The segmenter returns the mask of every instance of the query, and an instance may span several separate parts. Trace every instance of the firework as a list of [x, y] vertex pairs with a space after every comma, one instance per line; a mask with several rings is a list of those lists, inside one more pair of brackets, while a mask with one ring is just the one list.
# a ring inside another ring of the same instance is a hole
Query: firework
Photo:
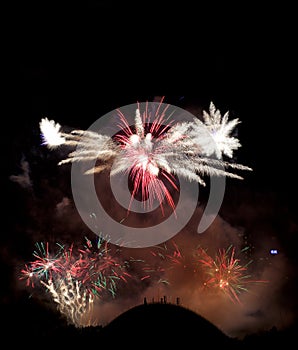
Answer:
[[109, 295], [115, 298], [120, 282], [126, 282], [130, 275], [127, 271], [127, 263], [118, 258], [112, 254], [108, 242], [99, 238], [94, 246], [90, 240], [86, 238], [86, 244], [80, 249], [74, 250], [73, 244], [67, 248], [57, 242], [58, 252], [52, 253], [50, 252], [48, 243], [36, 243], [37, 250], [33, 253], [35, 260], [25, 265], [25, 268], [21, 270], [20, 280], [26, 280], [26, 285], [33, 287], [38, 283], [46, 288], [50, 293], [59, 310], [68, 320], [76, 326], [86, 324], [85, 315], [91, 313], [94, 301], [98, 298], [104, 298]]
[[143, 280], [150, 279], [150, 284], [154, 280], [157, 284], [162, 283], [163, 283], [167, 284], [168, 282], [165, 278], [165, 270], [164, 266], [165, 260], [166, 259], [163, 253], [164, 248], [160, 246], [155, 246], [150, 249], [150, 259], [147, 260], [149, 261], [144, 260], [144, 266], [142, 269], [141, 278], [139, 279]]
[[[111, 176], [121, 173], [127, 173], [133, 184], [132, 198], [139, 192], [143, 202], [150, 206], [153, 200], [157, 199], [162, 210], [164, 200], [174, 210], [175, 204], [170, 189], [178, 190], [176, 177], [180, 177], [190, 181], [195, 181], [205, 186], [204, 176], [225, 176], [240, 179], [244, 179], [233, 172], [225, 169], [253, 170], [249, 167], [230, 161], [224, 160], [223, 157], [233, 158], [233, 154], [241, 145], [238, 139], [232, 136], [233, 129], [240, 123], [239, 118], [228, 121], [228, 112], [222, 117], [220, 111], [215, 108], [214, 104], [210, 102], [209, 113], [204, 111], [203, 116], [204, 122], [195, 117], [191, 121], [175, 123], [169, 120], [171, 115], [166, 116], [169, 105], [164, 105], [161, 101], [155, 112], [149, 111], [147, 103], [143, 112], [138, 104], [135, 112], [134, 125], [129, 125], [126, 117], [121, 111], [117, 110], [119, 121], [118, 125], [121, 131], [112, 137], [92, 131], [74, 130], [69, 133], [60, 132], [61, 126], [52, 120], [45, 118], [40, 121], [43, 144], [52, 149], [62, 145], [77, 148], [69, 153], [67, 158], [60, 161], [58, 165], [75, 162], [94, 161], [100, 162], [90, 169], [86, 170], [86, 174], [98, 173], [109, 169]], [[144, 200], [149, 198], [149, 203]]]
[[169, 241], [162, 245], [155, 246], [150, 249], [150, 254], [152, 258], [147, 260], [149, 261], [144, 261], [144, 266], [142, 270], [145, 274], [142, 278], [142, 280], [150, 278], [152, 282], [153, 281], [162, 282], [168, 285], [174, 285], [177, 279], [181, 279], [181, 276], [185, 277], [189, 277], [191, 275], [192, 280], [196, 272], [195, 267], [195, 263], [194, 256], [195, 255], [191, 254], [194, 250], [185, 254], [175, 241]]
[[178, 286], [181, 284], [187, 284], [191, 283], [194, 287], [199, 284], [200, 272], [196, 263], [195, 254], [196, 250], [193, 248], [188, 248], [180, 246], [176, 242], [172, 240], [165, 246], [166, 270], [166, 274], [169, 284], [173, 286], [173, 287]]
[[31, 266], [26, 264], [25, 263], [25, 267], [22, 269], [21, 270], [21, 275], [19, 279], [22, 280], [26, 280], [26, 285], [27, 287], [31, 285], [32, 288], [36, 287], [35, 286], [35, 281], [34, 283], [35, 277], [34, 272], [32, 270]]
[[41, 280], [41, 284], [45, 286], [49, 290], [52, 297], [57, 306], [60, 313], [65, 316], [68, 323], [73, 325], [77, 327], [85, 327], [90, 325], [90, 320], [92, 315], [94, 302], [94, 298], [93, 294], [88, 293], [86, 289], [84, 289], [78, 280], [74, 280], [69, 272], [66, 273], [66, 278], [53, 280], [49, 279], [47, 283]]
[[122, 263], [121, 260], [116, 258], [114, 254], [111, 254], [108, 242], [102, 239], [98, 239], [95, 247], [90, 240], [86, 239], [85, 249], [79, 249], [80, 256], [72, 266], [71, 273], [75, 278], [80, 280], [83, 285], [91, 292], [96, 295], [101, 296], [104, 291], [106, 291], [115, 297], [118, 283], [121, 281], [126, 282], [130, 275], [127, 270], [128, 262], [126, 261]]
[[[175, 266], [182, 266], [184, 269], [186, 266], [186, 258], [179, 247], [178, 247], [177, 243], [173, 242], [172, 241], [173, 248], [174, 248], [172, 252], [166, 254], [167, 259], [169, 260], [171, 264], [172, 264]], [[168, 248], [167, 249], [168, 251]]]
[[219, 249], [217, 254], [214, 259], [202, 248], [198, 248], [197, 252], [198, 256], [197, 262], [200, 266], [204, 274], [204, 287], [223, 293], [229, 297], [231, 301], [240, 303], [239, 295], [243, 292], [248, 292], [248, 285], [257, 282], [267, 282], [265, 281], [261, 281], [253, 280], [248, 272], [248, 266], [251, 262], [244, 265], [240, 265], [240, 259], [235, 257], [235, 247], [230, 246], [226, 249]]
[[[163, 246], [159, 246], [158, 255], [163, 257], [162, 262], [164, 279], [166, 280], [168, 285], [174, 287], [181, 284], [191, 283], [192, 287], [202, 293], [204, 291], [219, 293], [228, 297], [231, 301], [240, 303], [240, 293], [248, 292], [251, 285], [255, 283], [265, 283], [269, 281], [253, 279], [251, 274], [248, 273], [249, 265], [253, 262], [250, 261], [244, 265], [241, 264], [239, 259], [234, 256], [236, 252], [235, 247], [230, 246], [226, 249], [219, 249], [214, 259], [209, 255], [206, 250], [200, 247], [190, 249], [188, 248], [184, 249], [172, 240]], [[241, 253], [248, 249], [244, 248]]]
[[60, 257], [62, 248], [59, 244], [59, 250], [55, 255], [51, 255], [49, 251], [49, 245], [47, 242], [46, 244], [37, 242], [35, 245], [37, 249], [33, 253], [35, 260], [31, 262], [31, 269], [34, 275], [39, 278], [43, 278], [48, 279], [53, 277], [53, 274], [57, 274], [61, 273], [63, 268], [60, 262]]

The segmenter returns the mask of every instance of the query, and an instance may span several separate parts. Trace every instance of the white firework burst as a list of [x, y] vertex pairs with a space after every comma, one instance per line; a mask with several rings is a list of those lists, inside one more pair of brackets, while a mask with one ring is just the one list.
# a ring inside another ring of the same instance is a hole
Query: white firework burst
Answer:
[[225, 176], [240, 179], [244, 178], [228, 169], [246, 170], [251, 171], [250, 167], [232, 161], [228, 163], [223, 157], [233, 158], [233, 154], [241, 145], [236, 137], [231, 136], [236, 126], [240, 123], [239, 119], [228, 120], [228, 112], [222, 116], [211, 101], [209, 108], [209, 113], [203, 112], [204, 122], [195, 117], [190, 121], [167, 123], [166, 112], [169, 104], [162, 111], [161, 102], [153, 120], [150, 112], [146, 109], [142, 113], [138, 105], [135, 111], [134, 125], [130, 126], [123, 114], [119, 112], [119, 124], [122, 132], [112, 137], [91, 131], [74, 130], [69, 133], [60, 133], [60, 124], [44, 119], [39, 123], [44, 143], [50, 148], [63, 144], [70, 146], [79, 146], [70, 153], [67, 158], [60, 161], [59, 165], [71, 162], [78, 162], [94, 160], [99, 160], [100, 164], [86, 171], [86, 174], [95, 173], [112, 168], [111, 176], [123, 172], [129, 173], [134, 184], [133, 195], [141, 189], [143, 197], [147, 198], [149, 193], [161, 200], [165, 197], [172, 207], [174, 204], [169, 192], [162, 180], [166, 180], [175, 187], [174, 176], [182, 177], [190, 181], [195, 181], [205, 186], [204, 176]]

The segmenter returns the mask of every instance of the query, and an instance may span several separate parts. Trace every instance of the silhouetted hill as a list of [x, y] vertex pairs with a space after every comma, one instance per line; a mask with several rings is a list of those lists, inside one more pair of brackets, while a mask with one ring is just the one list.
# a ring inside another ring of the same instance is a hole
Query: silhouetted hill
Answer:
[[153, 303], [136, 306], [120, 315], [104, 327], [104, 336], [106, 340], [111, 339], [112, 343], [116, 342], [123, 345], [132, 346], [141, 348], [146, 345], [161, 345], [175, 347], [175, 345], [180, 346], [193, 345], [197, 343], [208, 343], [208, 346], [223, 345], [228, 345], [230, 346], [234, 344], [234, 340], [228, 337], [215, 326], [207, 320], [190, 310], [174, 304], [169, 304]]

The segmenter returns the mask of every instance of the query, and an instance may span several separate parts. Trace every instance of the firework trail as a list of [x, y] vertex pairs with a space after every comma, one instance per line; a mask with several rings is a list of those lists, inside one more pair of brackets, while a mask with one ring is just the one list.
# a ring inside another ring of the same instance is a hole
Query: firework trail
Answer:
[[144, 265], [141, 271], [142, 271], [140, 275], [140, 280], [143, 281], [149, 279], [151, 284], [153, 283], [151, 282], [158, 284], [162, 283], [164, 284], [168, 284], [168, 282], [165, 277], [165, 268], [164, 266], [166, 257], [163, 253], [164, 247], [159, 246], [155, 246], [150, 249], [150, 255], [151, 259], [148, 260], [150, 261], [143, 260]]
[[165, 268], [168, 284], [173, 286], [175, 288], [176, 285], [179, 285], [190, 282], [195, 285], [199, 282], [199, 273], [200, 271], [197, 266], [195, 256], [195, 248], [187, 248], [186, 250], [179, 246], [178, 243], [172, 240], [164, 245], [165, 264]]
[[181, 248], [179, 247], [177, 243], [173, 241], [170, 241], [166, 243], [161, 245], [155, 246], [150, 249], [150, 253], [151, 259], [149, 257], [148, 261], [144, 260], [144, 266], [142, 269], [141, 280], [149, 279], [156, 283], [162, 283], [169, 286], [175, 284], [179, 278], [180, 279], [182, 275], [187, 277], [187, 276], [191, 275], [192, 280], [194, 277], [194, 273], [196, 273], [195, 267], [195, 263], [194, 254], [191, 254], [196, 250], [191, 250], [191, 253], [187, 254], [183, 253]]
[[217, 254], [214, 259], [202, 248], [198, 248], [197, 252], [198, 256], [197, 262], [204, 273], [204, 287], [210, 289], [210, 288], [214, 291], [220, 291], [229, 297], [231, 301], [240, 303], [239, 295], [243, 292], [247, 292], [248, 290], [247, 286], [253, 283], [266, 282], [269, 281], [257, 280], [253, 280], [248, 272], [248, 266], [251, 262], [244, 265], [240, 265], [240, 259], [235, 257], [235, 247], [230, 246], [226, 249], [219, 249]]
[[94, 295], [87, 292], [87, 290], [82, 287], [78, 280], [74, 280], [69, 272], [67, 272], [66, 277], [62, 279], [58, 279], [54, 282], [50, 278], [47, 283], [42, 280], [40, 281], [50, 292], [54, 302], [58, 304], [57, 307], [60, 313], [65, 316], [68, 323], [73, 325], [79, 328], [82, 327], [90, 326], [90, 320], [92, 315], [94, 303]]
[[40, 123], [42, 143], [50, 149], [63, 145], [77, 148], [69, 153], [67, 158], [60, 161], [58, 165], [75, 162], [85, 162], [93, 160], [98, 162], [93, 168], [86, 170], [86, 174], [98, 173], [109, 169], [111, 176], [121, 173], [127, 173], [133, 184], [132, 198], [139, 192], [143, 200], [149, 198], [149, 207], [154, 199], [158, 200], [163, 211], [162, 206], [163, 198], [174, 209], [175, 204], [168, 186], [178, 191], [176, 176], [191, 181], [195, 181], [205, 186], [204, 176], [225, 176], [238, 179], [244, 178], [226, 169], [253, 170], [249, 167], [230, 161], [224, 160], [223, 157], [232, 159], [234, 153], [241, 145], [238, 139], [232, 136], [233, 129], [240, 123], [238, 118], [228, 121], [228, 112], [221, 116], [221, 112], [215, 108], [214, 104], [210, 102], [209, 113], [204, 111], [203, 116], [204, 122], [195, 117], [191, 121], [174, 123], [173, 121], [168, 121], [171, 115], [166, 116], [169, 105], [163, 105], [162, 100], [155, 112], [149, 111], [147, 102], [145, 110], [141, 111], [138, 103], [135, 113], [134, 126], [130, 125], [122, 112], [118, 109], [119, 127], [121, 131], [112, 137], [91, 131], [76, 130], [66, 133], [60, 131], [61, 125], [44, 117]]
[[108, 242], [98, 238], [96, 245], [86, 238], [86, 245], [81, 249], [74, 250], [72, 245], [67, 249], [58, 242], [58, 253], [54, 254], [50, 253], [48, 243], [36, 243], [37, 250], [32, 255], [36, 258], [31, 263], [25, 264], [25, 268], [21, 270], [20, 280], [26, 280], [26, 285], [34, 288], [38, 284], [44, 286], [50, 293], [54, 302], [57, 303], [58, 310], [66, 317], [68, 321], [76, 326], [86, 326], [90, 320], [87, 316], [92, 313], [94, 300], [101, 298], [102, 299], [110, 295], [115, 298], [120, 282], [126, 282], [130, 275], [127, 270], [128, 266], [127, 262], [123, 262], [111, 253]]

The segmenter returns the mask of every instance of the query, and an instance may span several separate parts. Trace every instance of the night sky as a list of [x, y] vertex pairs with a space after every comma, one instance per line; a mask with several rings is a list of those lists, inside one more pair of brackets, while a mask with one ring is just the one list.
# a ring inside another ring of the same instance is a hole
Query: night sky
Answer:
[[[31, 292], [18, 281], [18, 271], [31, 259], [35, 241], [77, 241], [90, 234], [69, 202], [71, 195], [69, 168], [56, 167], [60, 156], [41, 146], [38, 123], [44, 117], [55, 120], [67, 128], [87, 129], [94, 120], [116, 108], [133, 103], [151, 101], [157, 96], [165, 96], [165, 102], [198, 114], [207, 109], [211, 100], [223, 113], [229, 110], [231, 118], [239, 118], [238, 136], [242, 145], [237, 154], [237, 161], [253, 168], [253, 172], [244, 175], [244, 181], [229, 180], [223, 204], [218, 218], [200, 241], [192, 236], [192, 222], [175, 238], [187, 253], [193, 244], [200, 244], [212, 250], [233, 243], [239, 248], [246, 244], [250, 246], [250, 256], [255, 264], [251, 271], [257, 278], [269, 280], [269, 286], [255, 286], [252, 293], [243, 296], [243, 307], [207, 297], [205, 304], [194, 298], [191, 292], [193, 285], [185, 272], [178, 271], [173, 281], [173, 289], [190, 309], [201, 314], [229, 335], [240, 336], [275, 326], [280, 329], [291, 326], [297, 321], [297, 241], [298, 230], [296, 197], [297, 191], [295, 130], [296, 110], [294, 94], [296, 72], [294, 50], [295, 45], [293, 11], [285, 6], [281, 9], [271, 4], [266, 7], [254, 6], [250, 3], [226, 7], [176, 4], [169, 7], [158, 2], [143, 2], [141, 7], [124, 2], [120, 5], [113, 1], [98, 1], [92, 0], [66, 6], [50, 2], [13, 4], [6, 11], [5, 36], [3, 51], [4, 101], [2, 113], [2, 147], [4, 159], [2, 163], [4, 226], [1, 237], [1, 268], [3, 272], [1, 302], [8, 315], [17, 313], [17, 305], [27, 311], [26, 301]], [[102, 323], [108, 322], [122, 311], [142, 301], [144, 295], [150, 297], [157, 294], [152, 284], [140, 287], [136, 282], [130, 289], [127, 285], [116, 302], [107, 302], [101, 309]], [[31, 298], [36, 298], [44, 311], [53, 308], [48, 301], [35, 293]], [[28, 165], [29, 177], [19, 176], [25, 174], [21, 167], [24, 162]], [[24, 314], [15, 327], [27, 321]], [[272, 256], [269, 249], [277, 249], [279, 254]], [[159, 293], [170, 293], [166, 288]]]

